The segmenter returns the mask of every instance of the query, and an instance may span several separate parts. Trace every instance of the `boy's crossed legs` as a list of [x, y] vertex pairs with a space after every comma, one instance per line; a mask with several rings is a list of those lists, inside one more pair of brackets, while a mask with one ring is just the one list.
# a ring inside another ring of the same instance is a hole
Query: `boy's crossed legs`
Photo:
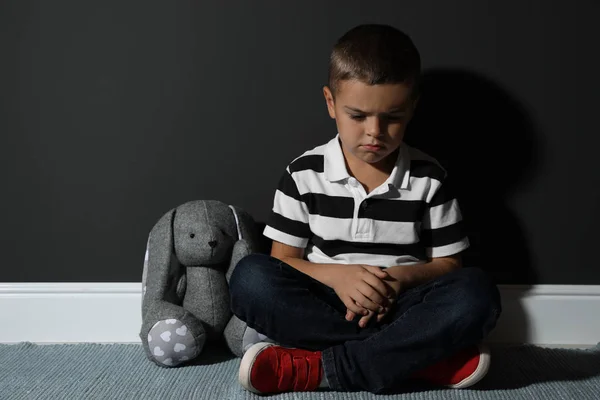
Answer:
[[265, 255], [255, 254], [246, 257], [238, 264], [230, 280], [231, 303], [233, 312], [250, 326], [281, 345], [313, 351], [296, 353], [310, 359], [305, 366], [292, 359], [293, 368], [306, 369], [315, 368], [314, 358], [321, 358], [324, 375], [330, 388], [341, 391], [366, 390], [374, 393], [401, 391], [417, 374], [426, 377], [428, 368], [433, 372], [445, 372], [431, 365], [450, 358], [458, 352], [478, 344], [493, 328], [501, 311], [499, 291], [485, 273], [477, 268], [464, 268], [417, 287], [408, 290], [398, 296], [392, 309], [379, 324], [374, 317], [364, 329], [358, 326], [358, 316], [354, 322], [345, 320], [346, 307], [334, 290], [275, 258]]

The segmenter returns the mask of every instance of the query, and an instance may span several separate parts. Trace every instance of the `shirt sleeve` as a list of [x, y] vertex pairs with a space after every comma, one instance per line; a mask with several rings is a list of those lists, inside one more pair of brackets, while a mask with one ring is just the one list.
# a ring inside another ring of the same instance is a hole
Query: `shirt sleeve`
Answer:
[[461, 252], [469, 247], [470, 243], [465, 231], [461, 211], [454, 193], [451, 181], [446, 177], [441, 184], [437, 188], [426, 207], [422, 223], [422, 228], [420, 238], [425, 246], [427, 256], [431, 258], [450, 256]]
[[267, 237], [271, 239], [294, 247], [303, 248], [307, 246], [311, 233], [309, 225], [309, 213], [307, 205], [300, 194], [297, 185], [288, 168], [282, 176], [279, 182], [278, 187], [275, 193], [273, 207], [265, 228], [263, 234]]

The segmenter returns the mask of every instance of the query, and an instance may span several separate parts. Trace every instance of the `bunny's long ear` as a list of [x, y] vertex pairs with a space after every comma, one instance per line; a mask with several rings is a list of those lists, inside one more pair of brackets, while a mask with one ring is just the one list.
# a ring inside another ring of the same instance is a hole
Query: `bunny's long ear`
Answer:
[[244, 235], [243, 235], [241, 230], [240, 223], [238, 215], [238, 211], [236, 211], [235, 207], [230, 205], [229, 204], [229, 208], [232, 210], [234, 217], [237, 230], [237, 240], [240, 240], [244, 238]]
[[247, 241], [249, 245], [252, 252], [256, 252], [259, 251], [259, 235], [258, 228], [254, 220], [251, 215], [238, 207], [230, 205], [232, 211], [236, 221], [237, 230], [238, 234], [238, 240], [243, 240]]
[[153, 302], [163, 300], [174, 303], [178, 302], [176, 294], [177, 276], [180, 265], [174, 252], [173, 223], [176, 212], [176, 209], [172, 209], [161, 217], [154, 226], [150, 233], [147, 246], [147, 269], [145, 283], [145, 293], [143, 297], [142, 308], [142, 314], [146, 316], [146, 312]]

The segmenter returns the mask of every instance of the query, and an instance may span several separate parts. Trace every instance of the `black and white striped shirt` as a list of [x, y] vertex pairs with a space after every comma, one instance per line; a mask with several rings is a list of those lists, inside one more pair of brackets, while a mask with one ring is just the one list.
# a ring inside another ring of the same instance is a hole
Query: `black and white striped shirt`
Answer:
[[459, 206], [446, 179], [446, 172], [435, 159], [406, 144], [401, 145], [395, 167], [387, 180], [368, 194], [359, 182], [348, 173], [337, 134], [331, 141], [306, 152], [288, 165], [275, 193], [274, 205], [263, 234], [271, 239], [295, 247], [306, 248], [305, 259], [315, 263], [364, 264], [385, 267], [426, 262], [430, 258], [447, 256], [459, 253], [469, 247], [469, 241], [463, 231], [462, 218]]

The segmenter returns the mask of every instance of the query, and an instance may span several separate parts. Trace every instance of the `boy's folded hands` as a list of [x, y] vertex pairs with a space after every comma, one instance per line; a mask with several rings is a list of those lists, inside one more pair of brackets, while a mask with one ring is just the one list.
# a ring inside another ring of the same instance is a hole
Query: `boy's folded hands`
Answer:
[[372, 317], [376, 315], [377, 321], [381, 321], [389, 311], [394, 301], [400, 290], [401, 284], [384, 270], [379, 267], [360, 264], [354, 264], [352, 265], [341, 265], [332, 272], [336, 274], [333, 285], [333, 289], [347, 307], [346, 320], [351, 321], [358, 315], [363, 315], [359, 321], [359, 326], [364, 328]]

